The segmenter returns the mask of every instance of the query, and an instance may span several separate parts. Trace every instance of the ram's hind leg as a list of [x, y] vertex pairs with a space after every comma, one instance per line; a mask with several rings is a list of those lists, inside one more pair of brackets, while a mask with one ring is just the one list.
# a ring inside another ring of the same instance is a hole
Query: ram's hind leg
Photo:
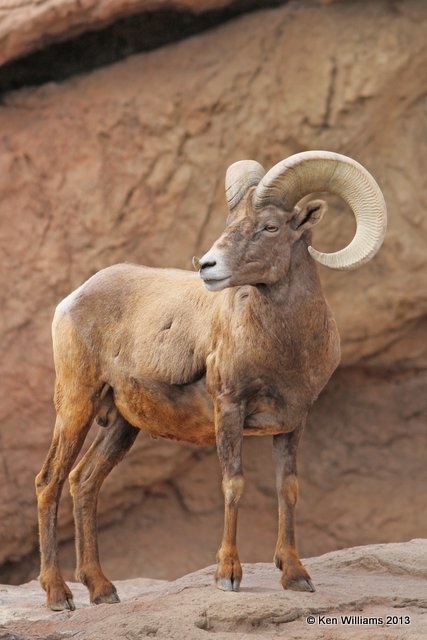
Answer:
[[87, 388], [80, 388], [75, 387], [72, 396], [67, 398], [67, 402], [61, 401], [58, 406], [57, 417], [52, 441], [48, 455], [42, 468], [36, 479], [36, 489], [38, 509], [41, 563], [40, 582], [47, 594], [47, 604], [52, 610], [75, 609], [71, 591], [65, 583], [60, 571], [58, 559], [57, 531], [57, 514], [59, 501], [64, 483], [71, 469], [82, 446], [93, 419], [93, 406], [92, 397], [88, 397]]
[[282, 570], [281, 584], [286, 589], [302, 591], [315, 591], [309, 575], [298, 558], [295, 541], [295, 530], [294, 513], [298, 495], [297, 464], [297, 450], [299, 441], [305, 421], [295, 431], [274, 436], [273, 441], [273, 452], [276, 464], [276, 477], [279, 513], [278, 537], [274, 559], [277, 567]]
[[70, 485], [74, 503], [74, 515], [76, 531], [76, 544], [77, 564], [76, 577], [84, 583], [89, 589], [91, 602], [96, 604], [120, 602], [115, 587], [105, 576], [102, 571], [99, 560], [97, 533], [96, 515], [98, 494], [104, 480], [116, 464], [121, 460], [132, 445], [140, 430], [135, 428], [118, 415], [113, 423], [105, 429], [101, 429], [88, 451], [70, 475]]

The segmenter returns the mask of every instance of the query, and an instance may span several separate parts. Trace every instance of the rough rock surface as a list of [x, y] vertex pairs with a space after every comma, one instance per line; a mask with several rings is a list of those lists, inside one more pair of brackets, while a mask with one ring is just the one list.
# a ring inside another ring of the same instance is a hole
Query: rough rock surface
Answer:
[[304, 561], [318, 589], [314, 594], [283, 591], [279, 583], [279, 572], [270, 564], [248, 564], [243, 566], [244, 578], [240, 593], [229, 593], [218, 590], [212, 584], [213, 566], [171, 582], [136, 579], [117, 583], [122, 602], [115, 605], [88, 606], [86, 589], [80, 585], [72, 585], [78, 609], [74, 612], [53, 613], [44, 608], [44, 594], [36, 582], [17, 587], [0, 587], [0, 638], [61, 640], [67, 637], [91, 639], [120, 638], [136, 639], [149, 637], [197, 640], [212, 634], [217, 639], [276, 638], [330, 640], [364, 639], [399, 640], [424, 640], [427, 633], [426, 566], [427, 540], [414, 540], [406, 543], [351, 548]]
[[[191, 268], [190, 257], [207, 249], [223, 227], [225, 214], [223, 178], [227, 165], [243, 157], [256, 158], [268, 167], [291, 153], [311, 148], [333, 149], [354, 156], [372, 171], [383, 188], [390, 213], [389, 231], [383, 249], [373, 262], [354, 273], [321, 272], [325, 290], [341, 331], [344, 369], [326, 391], [308, 429], [303, 479], [310, 486], [301, 492], [311, 502], [302, 519], [315, 531], [328, 531], [329, 547], [356, 542], [363, 513], [368, 512], [366, 539], [419, 535], [426, 516], [418, 504], [425, 468], [420, 456], [425, 442], [427, 355], [426, 233], [427, 229], [425, 163], [427, 151], [425, 70], [427, 66], [425, 35], [427, 12], [425, 2], [409, 0], [402, 2], [347, 3], [324, 6], [299, 3], [246, 16], [213, 31], [69, 81], [6, 95], [0, 108], [1, 329], [0, 480], [0, 561], [18, 559], [35, 548], [37, 539], [33, 481], [47, 451], [53, 426], [50, 322], [56, 303], [97, 269], [122, 260], [158, 265]], [[189, 446], [141, 438], [129, 457], [106, 483], [101, 508], [101, 523], [122, 516], [124, 507], [142, 499], [146, 485], [177, 475], [195, 451]], [[316, 232], [314, 245], [322, 250], [341, 247], [352, 231], [352, 219], [341, 205]], [[65, 500], [61, 515], [61, 537], [71, 535], [70, 501]], [[392, 515], [377, 527], [383, 506]], [[325, 550], [306, 545], [305, 554]], [[345, 507], [351, 485], [354, 501]]]

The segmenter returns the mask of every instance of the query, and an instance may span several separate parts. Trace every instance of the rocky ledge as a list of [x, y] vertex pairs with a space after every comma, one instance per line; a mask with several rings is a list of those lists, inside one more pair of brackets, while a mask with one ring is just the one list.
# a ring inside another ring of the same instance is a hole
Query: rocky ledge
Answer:
[[304, 561], [318, 589], [314, 594], [281, 590], [278, 571], [271, 564], [244, 564], [244, 579], [240, 593], [228, 593], [217, 590], [212, 583], [213, 567], [208, 567], [171, 582], [139, 578], [116, 583], [122, 602], [116, 605], [89, 606], [86, 588], [77, 584], [72, 584], [77, 608], [75, 612], [51, 612], [44, 607], [44, 594], [36, 581], [24, 585], [0, 587], [0, 639], [19, 640], [35, 639], [56, 640], [69, 637], [87, 640], [122, 638], [129, 640], [153, 637], [164, 639], [203, 639], [214, 633], [215, 639], [277, 638], [298, 639], [310, 638], [334, 640], [342, 639], [423, 640], [427, 637], [427, 539], [417, 539], [410, 542], [357, 547], [334, 552]]

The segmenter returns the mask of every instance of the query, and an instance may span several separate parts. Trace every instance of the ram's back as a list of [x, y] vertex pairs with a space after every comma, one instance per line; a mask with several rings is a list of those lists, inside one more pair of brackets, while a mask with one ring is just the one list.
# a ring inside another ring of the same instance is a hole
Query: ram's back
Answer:
[[53, 324], [53, 335], [55, 362], [57, 375], [68, 363], [83, 374], [109, 382], [113, 386], [118, 378], [147, 378], [170, 384], [188, 384], [204, 375], [206, 358], [209, 350], [211, 327], [217, 309], [221, 302], [221, 295], [206, 292], [200, 279], [195, 273], [179, 270], [150, 268], [131, 264], [119, 264], [105, 269], [97, 273], [58, 305]]

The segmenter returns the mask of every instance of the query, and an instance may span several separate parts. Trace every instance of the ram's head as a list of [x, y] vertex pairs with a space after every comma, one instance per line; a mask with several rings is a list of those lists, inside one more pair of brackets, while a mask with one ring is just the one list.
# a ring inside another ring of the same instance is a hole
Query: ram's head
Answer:
[[[305, 241], [308, 251], [315, 260], [330, 268], [345, 270], [357, 268], [372, 258], [380, 248], [385, 234], [387, 218], [386, 207], [382, 193], [374, 179], [364, 167], [354, 160], [342, 155], [325, 151], [312, 151], [294, 155], [278, 163], [267, 174], [260, 164], [254, 161], [242, 161], [231, 164], [226, 175], [226, 190], [229, 212], [226, 229], [208, 252], [200, 260], [194, 259], [194, 266], [198, 269], [207, 289], [215, 291], [231, 286], [244, 285], [273, 284], [286, 276], [294, 247], [301, 238]], [[354, 237], [348, 246], [334, 253], [321, 253], [308, 244], [311, 237], [308, 231], [321, 220], [327, 208], [323, 200], [313, 200], [301, 206], [297, 204], [307, 195], [316, 192], [329, 192], [344, 198], [355, 215], [357, 229]]]

